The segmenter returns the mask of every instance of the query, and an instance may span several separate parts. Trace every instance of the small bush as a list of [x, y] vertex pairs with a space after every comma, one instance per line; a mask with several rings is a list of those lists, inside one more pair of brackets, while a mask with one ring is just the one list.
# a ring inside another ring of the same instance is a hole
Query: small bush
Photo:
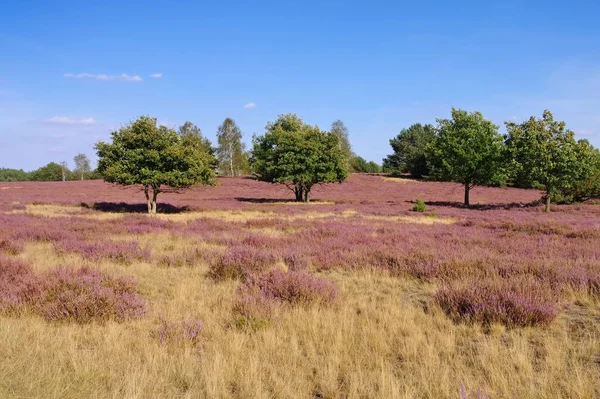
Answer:
[[42, 295], [41, 282], [39, 278], [34, 272], [30, 265], [18, 260], [4, 257], [0, 257], [0, 312], [7, 314], [12, 314], [17, 313], [38, 302]]
[[42, 298], [38, 306], [40, 312], [48, 321], [57, 321], [66, 320], [81, 323], [86, 323], [94, 321], [103, 322], [110, 320], [121, 321], [142, 317], [146, 311], [145, 303], [137, 293], [135, 279], [127, 277], [115, 277], [104, 274], [97, 270], [85, 267], [80, 269], [59, 268], [51, 271], [42, 276], [44, 283], [44, 290]]
[[11, 255], [16, 255], [20, 253], [24, 250], [24, 246], [22, 242], [21, 241], [5, 239], [0, 239], [0, 253], [4, 252], [5, 253]]
[[126, 264], [130, 264], [136, 261], [150, 260], [151, 256], [150, 250], [146, 248], [141, 248], [137, 241], [117, 241], [89, 242], [77, 240], [62, 240], [54, 244], [56, 250], [60, 253], [76, 253], [80, 255], [84, 258], [93, 261], [108, 260], [119, 263]]
[[426, 208], [426, 204], [425, 203], [422, 199], [418, 198], [417, 198], [413, 207], [412, 210], [416, 212], [425, 212]]
[[246, 279], [253, 275], [257, 275], [267, 270], [275, 265], [277, 258], [271, 251], [260, 249], [245, 245], [239, 245], [230, 248], [224, 255], [218, 257], [216, 261], [211, 265], [209, 275], [213, 278], [217, 280], [233, 279], [237, 278]]
[[552, 298], [552, 293], [534, 280], [519, 279], [514, 281], [491, 282], [485, 281], [477, 281], [465, 286], [455, 285], [442, 287], [435, 296], [435, 300], [448, 315], [456, 321], [474, 322], [486, 325], [494, 323], [500, 323], [510, 327], [522, 327], [549, 324], [558, 314], [557, 302]]
[[50, 321], [68, 320], [83, 323], [95, 321], [103, 322], [109, 320], [122, 321], [143, 316], [146, 310], [145, 302], [137, 293], [135, 279], [127, 277], [114, 277], [89, 268], [74, 269], [60, 268], [49, 271], [42, 275], [36, 275], [29, 264], [7, 258], [0, 258], [0, 312], [7, 314], [19, 314], [27, 310], [40, 314]]
[[176, 322], [169, 321], [161, 317], [160, 322], [160, 326], [156, 334], [161, 344], [180, 342], [188, 342], [195, 345], [199, 340], [199, 336], [203, 328], [203, 324], [201, 320], [197, 319], [187, 319]]

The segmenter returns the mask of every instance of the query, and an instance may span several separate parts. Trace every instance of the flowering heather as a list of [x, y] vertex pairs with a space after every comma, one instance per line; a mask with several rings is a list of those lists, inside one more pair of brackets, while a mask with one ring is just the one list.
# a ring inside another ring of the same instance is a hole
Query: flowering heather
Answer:
[[239, 287], [238, 294], [239, 299], [236, 305], [236, 312], [246, 316], [259, 314], [264, 317], [276, 306], [281, 304], [298, 305], [321, 304], [329, 304], [335, 301], [339, 294], [337, 287], [331, 282], [321, 279], [302, 271], [284, 271], [276, 269], [259, 276], [253, 276]]
[[176, 322], [161, 318], [160, 321], [160, 325], [156, 334], [161, 344], [180, 342], [188, 342], [195, 345], [198, 342], [200, 334], [203, 328], [203, 322], [199, 319], [186, 319]]
[[25, 308], [38, 302], [41, 298], [42, 293], [41, 282], [37, 275], [34, 272], [30, 265], [18, 260], [2, 256], [0, 256], [0, 312], [10, 314], [21, 311]]
[[116, 277], [102, 273], [96, 269], [84, 268], [78, 269], [59, 268], [48, 272], [41, 276], [44, 283], [44, 290], [42, 299], [39, 305], [40, 311], [48, 321], [58, 321], [65, 320], [80, 323], [86, 323], [94, 321], [101, 322], [110, 320], [121, 321], [142, 317], [146, 312], [146, 306], [142, 298], [137, 294], [136, 281], [130, 277]]
[[94, 261], [105, 260], [110, 260], [120, 263], [129, 264], [135, 261], [151, 260], [151, 254], [149, 249], [140, 247], [138, 243], [134, 241], [111, 241], [89, 242], [74, 240], [70, 241], [59, 241], [54, 244], [55, 249], [60, 253], [77, 253], [86, 259]]
[[275, 265], [277, 258], [272, 251], [261, 249], [246, 245], [238, 245], [230, 248], [211, 265], [210, 270], [210, 274], [214, 279], [219, 280], [239, 278], [245, 279], [253, 275], [259, 274], [271, 268]]
[[0, 253], [11, 255], [16, 255], [22, 252], [24, 248], [23, 242], [18, 240], [13, 240], [5, 238], [0, 238]]
[[143, 316], [146, 308], [143, 300], [137, 293], [135, 280], [129, 277], [114, 277], [89, 268], [74, 269], [60, 268], [52, 270], [41, 275], [36, 275], [30, 265], [10, 258], [0, 257], [0, 313], [15, 314], [28, 310], [41, 314], [49, 321], [70, 320], [80, 323], [111, 320], [122, 321]]
[[477, 322], [488, 325], [494, 323], [501, 323], [511, 327], [521, 327], [548, 324], [558, 315], [558, 307], [555, 299], [550, 291], [534, 281], [521, 279], [522, 280], [493, 282], [486, 281], [478, 282], [471, 282], [467, 285], [460, 285], [456, 284], [442, 287], [435, 296], [436, 301], [448, 315], [458, 321]]

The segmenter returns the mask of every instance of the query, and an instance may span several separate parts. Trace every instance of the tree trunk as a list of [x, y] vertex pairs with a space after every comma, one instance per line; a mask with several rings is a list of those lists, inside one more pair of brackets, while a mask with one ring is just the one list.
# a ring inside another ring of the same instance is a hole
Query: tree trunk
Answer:
[[234, 175], [233, 162], [233, 146], [231, 142], [229, 145], [229, 149], [230, 167], [230, 176], [236, 176]]
[[153, 213], [152, 212], [152, 206], [149, 195], [149, 190], [147, 186], [145, 186], [144, 189], [144, 191], [147, 203], [148, 211], [149, 214]]
[[84, 178], [84, 172], [82, 172], [81, 175], [81, 179], [83, 182]]
[[295, 187], [294, 190], [296, 202], [300, 202], [303, 201], [303, 192], [302, 188], [299, 187]]
[[551, 197], [549, 193], [546, 194], [545, 203], [545, 212], [551, 212]]
[[310, 190], [308, 189], [307, 188], [304, 194], [304, 201], [305, 203], [309, 203], [310, 201]]
[[152, 214], [156, 214], [157, 209], [157, 196], [159, 192], [159, 190], [155, 188], [153, 190], [152, 207], [151, 212]]
[[464, 202], [464, 203], [467, 207], [470, 206], [470, 200], [469, 196], [470, 192], [470, 188], [469, 184], [465, 184]]

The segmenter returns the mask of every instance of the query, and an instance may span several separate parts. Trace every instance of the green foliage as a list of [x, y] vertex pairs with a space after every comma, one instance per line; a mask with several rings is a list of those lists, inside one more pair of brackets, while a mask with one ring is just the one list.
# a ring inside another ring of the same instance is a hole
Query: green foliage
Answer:
[[29, 181], [30, 179], [29, 174], [21, 169], [17, 170], [18, 169], [0, 168], [0, 182], [16, 182]]
[[34, 171], [30, 172], [29, 176], [31, 181], [59, 181], [63, 180], [63, 167], [55, 162], [51, 162], [46, 165]]
[[426, 204], [425, 203], [422, 199], [418, 198], [417, 198], [413, 207], [412, 210], [416, 212], [425, 212], [426, 208]]
[[85, 176], [91, 172], [91, 167], [89, 158], [84, 153], [78, 153], [74, 158], [74, 162], [76, 166], [73, 172], [80, 176], [81, 180], [84, 180]]
[[498, 132], [498, 126], [483, 118], [482, 114], [478, 112], [469, 113], [465, 111], [452, 108], [452, 120], [438, 119], [438, 134], [435, 140], [426, 147], [427, 164], [431, 176], [440, 180], [456, 181], [463, 184], [465, 188], [465, 205], [469, 206], [469, 190], [475, 186], [496, 184], [504, 180], [502, 152], [503, 138]]
[[593, 166], [589, 155], [592, 150], [587, 142], [578, 143], [575, 139], [573, 132], [565, 128], [565, 122], [555, 121], [551, 112], [547, 110], [543, 113], [542, 119], [531, 118], [523, 123], [506, 122], [507, 133], [505, 137], [506, 148], [505, 152], [509, 163], [510, 177], [514, 185], [522, 187], [532, 187], [544, 190], [544, 198], [546, 202], [546, 211], [550, 212], [550, 204], [553, 198], [560, 198], [566, 193], [574, 190], [578, 182], [586, 181], [593, 173]]
[[219, 126], [217, 133], [218, 146], [217, 151], [219, 173], [225, 176], [239, 176], [248, 172], [248, 159], [245, 150], [245, 146], [242, 140], [242, 132], [236, 124], [234, 120], [230, 118], [226, 118], [223, 123]]
[[335, 120], [332, 124], [330, 132], [338, 137], [339, 143], [339, 147], [346, 162], [350, 171], [360, 172], [354, 169], [353, 170], [352, 160], [354, 156], [351, 145], [349, 139], [349, 132], [343, 121], [339, 120]]
[[199, 127], [188, 121], [179, 127], [179, 131], [178, 132], [183, 141], [187, 144], [199, 149], [203, 153], [208, 154], [210, 159], [210, 167], [214, 172], [218, 165], [215, 155], [216, 151], [209, 139], [203, 136]]
[[322, 131], [318, 127], [305, 124], [302, 119], [293, 114], [279, 115], [275, 122], [266, 124], [266, 134], [253, 137], [253, 151], [251, 160], [255, 176], [259, 180], [274, 183], [283, 184], [295, 193], [297, 201], [309, 201], [311, 188], [317, 184], [340, 182], [346, 179], [348, 172], [345, 158], [340, 147], [338, 137], [334, 134]]
[[[214, 185], [214, 173], [210, 166], [214, 163], [214, 158], [207, 149], [205, 143], [199, 134], [187, 132], [180, 134], [164, 126], [156, 127], [156, 119], [148, 117], [142, 117], [129, 125], [112, 133], [112, 143], [99, 142], [95, 145], [99, 159], [98, 164], [98, 170], [102, 175], [105, 181], [125, 185], [141, 185], [144, 190], [150, 213], [156, 213], [156, 196], [161, 192], [169, 189], [173, 190], [184, 189], [196, 184]], [[151, 191], [153, 195], [151, 202], [149, 195]]]
[[402, 129], [400, 133], [394, 138], [389, 141], [394, 153], [384, 159], [384, 169], [388, 172], [396, 174], [408, 172], [415, 177], [420, 178], [429, 174], [425, 151], [426, 147], [436, 139], [436, 129], [431, 124], [422, 125], [417, 123], [406, 129]]
[[363, 158], [357, 155], [355, 155], [351, 158], [350, 165], [352, 171], [358, 173], [381, 173], [381, 167], [373, 161], [368, 162]]

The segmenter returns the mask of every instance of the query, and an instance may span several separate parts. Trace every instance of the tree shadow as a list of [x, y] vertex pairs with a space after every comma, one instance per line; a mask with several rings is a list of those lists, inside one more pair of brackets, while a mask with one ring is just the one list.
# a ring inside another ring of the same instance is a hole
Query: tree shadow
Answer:
[[[85, 203], [80, 204], [82, 207], [95, 210], [102, 212], [117, 213], [148, 213], [148, 208], [146, 203], [140, 203], [134, 204], [122, 202], [118, 203], [108, 202], [98, 202], [91, 206]], [[168, 214], [176, 214], [189, 211], [189, 207], [185, 206], [179, 207], [166, 203], [157, 203], [157, 213]]]
[[[429, 206], [449, 207], [462, 209], [479, 210], [507, 210], [519, 208], [528, 208], [535, 207], [539, 205], [539, 200], [528, 203], [519, 203], [515, 202], [511, 203], [503, 203], [481, 204], [473, 204], [467, 207], [463, 202], [445, 201], [426, 201], [425, 204]], [[414, 201], [406, 201], [410, 203], [414, 203]]]
[[253, 203], [263, 204], [264, 203], [272, 204], [283, 203], [295, 202], [296, 201], [292, 198], [284, 199], [262, 198], [255, 198], [239, 197], [235, 197], [235, 200], [242, 202]]

